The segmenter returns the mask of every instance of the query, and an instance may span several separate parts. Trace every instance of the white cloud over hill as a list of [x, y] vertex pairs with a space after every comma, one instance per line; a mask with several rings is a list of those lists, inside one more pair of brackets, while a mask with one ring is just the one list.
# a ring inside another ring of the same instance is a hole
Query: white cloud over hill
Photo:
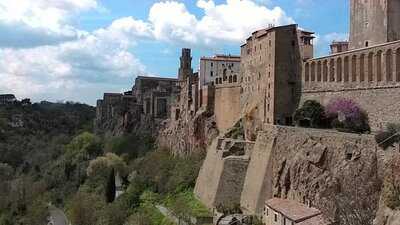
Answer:
[[96, 97], [106, 91], [120, 91], [121, 87], [129, 87], [135, 76], [147, 74], [145, 67], [132, 51], [132, 47], [143, 39], [198, 47], [213, 46], [225, 43], [235, 43], [239, 44], [253, 31], [264, 27], [270, 24], [280, 25], [294, 22], [280, 7], [268, 8], [263, 4], [250, 0], [228, 0], [222, 4], [217, 4], [211, 0], [197, 0], [197, 7], [203, 12], [200, 17], [190, 12], [183, 3], [176, 1], [161, 1], [152, 5], [147, 20], [139, 20], [133, 17], [125, 17], [114, 20], [108, 27], [100, 28], [90, 32], [76, 28], [73, 24], [72, 19], [87, 11], [102, 9], [100, 3], [96, 0], [0, 0], [0, 78], [0, 92], [11, 92], [16, 94], [20, 97], [31, 97], [35, 100], [42, 98], [54, 100], [59, 99], [78, 100], [87, 101], [93, 104]]

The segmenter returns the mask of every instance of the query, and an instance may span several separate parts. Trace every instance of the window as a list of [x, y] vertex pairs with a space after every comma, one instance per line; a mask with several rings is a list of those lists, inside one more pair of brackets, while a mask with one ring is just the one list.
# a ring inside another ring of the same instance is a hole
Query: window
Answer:
[[213, 71], [211, 71], [210, 74], [211, 77], [213, 77]]
[[[278, 214], [275, 213], [274, 217], [274, 221], [277, 222], [278, 220]], [[269, 123], [269, 122], [268, 121], [268, 123]]]
[[369, 46], [369, 42], [367, 40], [365, 43], [365, 47], [368, 47]]
[[213, 62], [211, 62], [211, 67], [213, 67]]
[[268, 208], [266, 206], [265, 212], [267, 216], [269, 215]]

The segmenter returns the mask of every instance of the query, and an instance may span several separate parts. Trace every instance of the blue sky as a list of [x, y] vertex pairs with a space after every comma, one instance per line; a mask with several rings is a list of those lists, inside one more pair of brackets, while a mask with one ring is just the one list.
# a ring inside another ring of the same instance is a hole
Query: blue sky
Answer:
[[253, 31], [271, 24], [280, 25], [296, 22], [301, 28], [316, 32], [315, 55], [328, 54], [329, 44], [332, 40], [342, 40], [347, 38], [349, 27], [349, 0], [328, 1], [324, 0], [171, 0], [167, 1], [153, 0], [24, 0], [15, 1], [0, 0], [0, 80], [0, 93], [13, 92], [20, 98], [29, 97], [35, 101], [46, 100], [55, 101], [70, 100], [94, 104], [96, 99], [101, 97], [103, 92], [120, 92], [130, 88], [136, 76], [141, 75], [175, 77], [178, 69], [180, 49], [184, 47], [192, 48], [194, 59], [194, 69], [197, 69], [199, 57], [217, 54], [239, 54], [239, 47], [247, 35]]

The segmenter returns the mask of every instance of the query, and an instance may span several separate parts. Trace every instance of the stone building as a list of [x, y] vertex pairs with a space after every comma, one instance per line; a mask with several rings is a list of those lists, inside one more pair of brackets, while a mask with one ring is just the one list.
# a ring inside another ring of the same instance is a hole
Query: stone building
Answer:
[[0, 105], [5, 105], [13, 103], [18, 100], [16, 99], [15, 95], [11, 94], [3, 94], [1, 95], [0, 96]]
[[400, 1], [396, 0], [372, 0], [368, 1], [362, 0], [350, 0], [351, 6], [350, 43], [350, 50], [362, 48], [399, 40], [400, 38]]
[[348, 51], [349, 47], [349, 42], [347, 41], [333, 41], [330, 46], [331, 52], [331, 54], [334, 54], [342, 52]]
[[295, 201], [284, 199], [274, 198], [266, 201], [264, 209], [264, 224], [269, 225], [326, 225], [330, 224], [324, 218], [321, 211], [315, 208], [309, 207], [303, 204], [299, 203]]
[[237, 83], [240, 70], [240, 56], [222, 55], [216, 55], [212, 57], [201, 57], [200, 61], [199, 78], [199, 87], [201, 88], [205, 85], [211, 84], [212, 85], [218, 85], [226, 83]]
[[144, 126], [156, 127], [161, 121], [167, 118], [171, 115], [171, 107], [175, 102], [178, 92], [179, 94], [178, 80], [170, 78], [150, 77], [138, 76], [132, 89], [133, 90], [123, 93], [105, 93], [103, 99], [97, 100], [95, 127], [100, 130], [132, 130], [132, 129]]
[[398, 103], [400, 98], [400, 1], [396, 0], [369, 1], [351, 0], [351, 23], [349, 51], [340, 50], [339, 46], [343, 47], [344, 43], [337, 43], [332, 46], [334, 54], [307, 60], [303, 64], [301, 103], [307, 100], [315, 100], [326, 106], [334, 98], [348, 98], [354, 101], [367, 112], [371, 129], [375, 131], [384, 128], [387, 123], [397, 123], [400, 115], [400, 108]]
[[177, 84], [179, 80], [172, 78], [148, 77], [140, 76], [136, 78], [134, 87], [132, 89], [132, 95], [136, 97], [137, 103], [143, 107], [143, 114], [148, 115], [154, 118], [161, 119], [167, 119], [170, 115], [170, 106], [175, 103], [176, 96], [179, 91]]
[[[240, 71], [241, 93], [241, 101], [242, 115], [250, 118], [254, 122], [256, 127], [264, 123], [271, 124], [292, 124], [292, 115], [296, 108], [300, 96], [301, 74], [301, 65], [302, 61], [313, 57], [313, 33], [299, 30], [297, 25], [286, 25], [288, 26], [272, 27], [256, 31], [247, 39], [245, 44], [241, 46], [241, 66]], [[253, 131], [258, 129], [253, 127]]]

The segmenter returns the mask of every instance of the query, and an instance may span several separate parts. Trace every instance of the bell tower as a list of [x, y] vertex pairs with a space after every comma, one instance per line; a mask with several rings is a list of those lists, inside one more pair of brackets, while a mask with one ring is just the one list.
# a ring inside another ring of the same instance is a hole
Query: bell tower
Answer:
[[400, 40], [400, 0], [350, 0], [350, 12], [351, 16], [350, 21], [350, 42], [349, 49], [351, 50], [375, 45], [393, 41]]
[[193, 74], [193, 70], [191, 66], [192, 59], [191, 54], [191, 49], [183, 48], [182, 50], [182, 54], [180, 58], [180, 64], [179, 73], [178, 77], [179, 81], [184, 81]]

